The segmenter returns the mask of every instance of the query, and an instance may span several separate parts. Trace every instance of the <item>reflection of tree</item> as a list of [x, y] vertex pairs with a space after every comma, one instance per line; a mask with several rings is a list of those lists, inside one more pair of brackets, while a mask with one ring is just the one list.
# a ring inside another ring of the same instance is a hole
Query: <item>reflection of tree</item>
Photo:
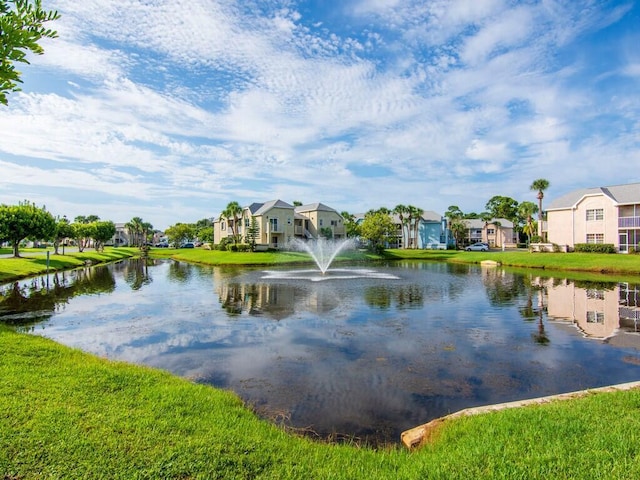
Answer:
[[386, 286], [373, 286], [365, 289], [364, 296], [365, 301], [368, 305], [376, 308], [387, 309], [393, 304], [398, 308], [410, 308], [419, 307], [424, 304], [424, 292], [421, 286], [414, 284], [408, 285]]
[[16, 282], [0, 289], [0, 321], [6, 324], [24, 326], [30, 326], [48, 318], [57, 310], [75, 296], [84, 294], [107, 293], [112, 292], [115, 288], [115, 280], [111, 270], [107, 265], [97, 267], [89, 267], [68, 272], [57, 272], [49, 276], [38, 277], [24, 283]]
[[[546, 333], [543, 318], [543, 314], [545, 310], [544, 301], [544, 288], [537, 285], [529, 285], [525, 287], [526, 289], [526, 301], [524, 306], [519, 307], [519, 311], [526, 321], [533, 321], [537, 319], [537, 331], [532, 333], [531, 336], [534, 342], [542, 345], [546, 345], [550, 343], [550, 339]], [[538, 295], [538, 301], [536, 306], [534, 308], [533, 296], [536, 291]]]
[[491, 269], [483, 272], [483, 282], [486, 288], [488, 298], [491, 304], [496, 305], [501, 305], [511, 302], [526, 292], [527, 288], [524, 276], [512, 274], [500, 269]]
[[170, 279], [179, 283], [183, 283], [187, 282], [190, 278], [192, 274], [192, 269], [191, 265], [177, 261], [172, 261], [169, 267], [168, 276]]
[[537, 331], [531, 334], [533, 340], [537, 343], [542, 345], [546, 345], [550, 343], [550, 338], [547, 336], [543, 320], [543, 308], [541, 305], [538, 309], [538, 316]]
[[242, 285], [237, 283], [228, 283], [225, 288], [224, 294], [220, 296], [221, 303], [226, 312], [231, 315], [241, 315], [243, 308], [243, 302], [244, 298]]
[[135, 258], [126, 262], [127, 268], [123, 275], [124, 280], [131, 286], [132, 290], [139, 290], [143, 285], [147, 285], [152, 282], [152, 278], [149, 274], [148, 269], [149, 264], [148, 259], [143, 257], [144, 258]]

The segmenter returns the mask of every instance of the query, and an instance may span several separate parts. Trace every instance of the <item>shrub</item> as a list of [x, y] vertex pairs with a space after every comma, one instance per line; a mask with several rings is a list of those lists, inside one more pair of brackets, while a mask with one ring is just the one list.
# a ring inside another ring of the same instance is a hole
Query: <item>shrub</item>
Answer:
[[238, 250], [238, 245], [234, 244], [231, 244], [227, 245], [227, 250], [233, 252], [237, 252]]
[[575, 244], [574, 250], [575, 252], [592, 253], [616, 253], [615, 245], [611, 244], [599, 244], [583, 243]]
[[251, 250], [251, 246], [248, 244], [239, 244], [237, 245], [239, 253], [240, 252], [247, 252]]

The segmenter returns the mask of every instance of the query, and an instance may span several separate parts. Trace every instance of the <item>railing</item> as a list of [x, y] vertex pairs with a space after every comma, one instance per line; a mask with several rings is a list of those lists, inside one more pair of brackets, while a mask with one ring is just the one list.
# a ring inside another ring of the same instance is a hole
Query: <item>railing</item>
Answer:
[[640, 217], [621, 217], [619, 218], [618, 227], [621, 228], [640, 228]]

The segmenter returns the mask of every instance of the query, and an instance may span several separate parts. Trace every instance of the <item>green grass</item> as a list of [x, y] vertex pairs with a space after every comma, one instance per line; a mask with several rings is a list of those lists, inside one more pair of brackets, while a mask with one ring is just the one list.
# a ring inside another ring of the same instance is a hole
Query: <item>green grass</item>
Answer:
[[[109, 262], [133, 256], [139, 254], [138, 249], [132, 248], [107, 248], [102, 252], [96, 252], [93, 250], [86, 250], [82, 253], [67, 253], [64, 255], [54, 255], [50, 254], [49, 265], [49, 270], [51, 271], [75, 268], [85, 265], [88, 261], [92, 263], [100, 263]], [[4, 282], [40, 274], [46, 273], [47, 269], [47, 263], [46, 254], [36, 256], [15, 258], [4, 258], [0, 259], [0, 282]]]
[[640, 478], [640, 391], [601, 393], [574, 400], [504, 411], [447, 422], [435, 437], [434, 442], [411, 454], [399, 446], [376, 451], [351, 445], [331, 445], [293, 436], [253, 415], [234, 394], [184, 380], [161, 371], [101, 359], [36, 336], [16, 333], [0, 326], [0, 475], [7, 479], [56, 478], [89, 478], [326, 479], [456, 479], [503, 478], [550, 479], [588, 478], [627, 479]]
[[479, 263], [483, 260], [496, 260], [507, 266], [543, 269], [557, 271], [570, 271], [612, 274], [640, 275], [640, 255], [608, 254], [580, 253], [530, 253], [526, 251], [498, 251], [480, 252], [421, 250], [388, 250], [384, 252], [384, 258], [397, 260], [402, 259], [414, 259], [460, 263]]

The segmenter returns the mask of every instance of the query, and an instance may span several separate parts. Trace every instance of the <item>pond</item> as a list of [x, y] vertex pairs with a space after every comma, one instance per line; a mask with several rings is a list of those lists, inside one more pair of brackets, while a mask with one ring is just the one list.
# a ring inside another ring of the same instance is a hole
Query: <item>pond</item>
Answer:
[[263, 418], [311, 436], [339, 441], [349, 439], [375, 445], [399, 442], [401, 431], [467, 407], [542, 396], [640, 379], [639, 285], [603, 282], [593, 283], [541, 277], [537, 271], [525, 275], [504, 269], [425, 262], [408, 262], [335, 268], [322, 278], [302, 268], [264, 268], [204, 267], [168, 260], [135, 260], [59, 273], [0, 286], [0, 322], [100, 356], [164, 369], [194, 381], [234, 391]]

